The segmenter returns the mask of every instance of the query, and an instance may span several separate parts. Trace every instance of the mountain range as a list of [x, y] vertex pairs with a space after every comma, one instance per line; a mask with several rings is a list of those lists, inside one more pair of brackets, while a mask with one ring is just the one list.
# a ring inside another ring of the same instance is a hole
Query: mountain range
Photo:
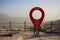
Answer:
[[1, 13], [0, 14], [0, 23], [8, 23], [9, 21], [17, 23], [24, 23], [24, 21], [25, 21], [29, 22], [30, 20], [28, 18], [24, 17], [11, 17], [5, 14]]

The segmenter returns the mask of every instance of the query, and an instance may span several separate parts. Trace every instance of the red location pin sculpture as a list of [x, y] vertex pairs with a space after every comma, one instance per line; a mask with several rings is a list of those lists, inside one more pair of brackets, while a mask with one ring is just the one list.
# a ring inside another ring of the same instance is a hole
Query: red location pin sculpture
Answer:
[[[38, 30], [44, 18], [45, 14], [42, 8], [38, 7], [33, 7], [35, 8], [32, 8], [29, 14], [31, 20], [33, 24], [35, 29]], [[41, 18], [37, 19], [34, 19], [32, 15], [35, 10], [39, 10], [40, 11], [42, 15]]]

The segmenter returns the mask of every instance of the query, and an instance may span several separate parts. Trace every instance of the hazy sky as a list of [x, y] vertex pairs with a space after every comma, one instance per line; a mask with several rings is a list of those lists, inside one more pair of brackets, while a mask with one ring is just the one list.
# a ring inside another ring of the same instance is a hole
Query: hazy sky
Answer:
[[34, 7], [40, 7], [44, 10], [45, 14], [45, 20], [53, 20], [57, 19], [55, 18], [60, 19], [60, 0], [0, 0], [0, 13], [3, 13], [8, 15], [12, 17], [28, 17], [29, 19], [29, 14], [30, 10]]

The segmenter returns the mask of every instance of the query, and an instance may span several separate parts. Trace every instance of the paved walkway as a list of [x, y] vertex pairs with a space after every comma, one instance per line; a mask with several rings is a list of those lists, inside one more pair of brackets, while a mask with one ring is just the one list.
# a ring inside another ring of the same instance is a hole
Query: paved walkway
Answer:
[[0, 37], [0, 40], [60, 40], [60, 34], [48, 34], [41, 32], [40, 31], [40, 36], [38, 37], [34, 37], [32, 32], [20, 32], [16, 34], [11, 37]]

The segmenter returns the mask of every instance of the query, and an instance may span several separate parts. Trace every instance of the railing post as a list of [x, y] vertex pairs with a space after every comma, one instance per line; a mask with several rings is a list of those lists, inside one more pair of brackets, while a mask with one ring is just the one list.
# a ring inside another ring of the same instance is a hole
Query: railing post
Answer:
[[51, 20], [51, 31], [52, 33], [52, 28], [53, 24]]
[[26, 20], [24, 23], [24, 31], [26, 31]]
[[9, 21], [9, 26], [10, 24], [9, 28], [11, 31], [11, 21]]

